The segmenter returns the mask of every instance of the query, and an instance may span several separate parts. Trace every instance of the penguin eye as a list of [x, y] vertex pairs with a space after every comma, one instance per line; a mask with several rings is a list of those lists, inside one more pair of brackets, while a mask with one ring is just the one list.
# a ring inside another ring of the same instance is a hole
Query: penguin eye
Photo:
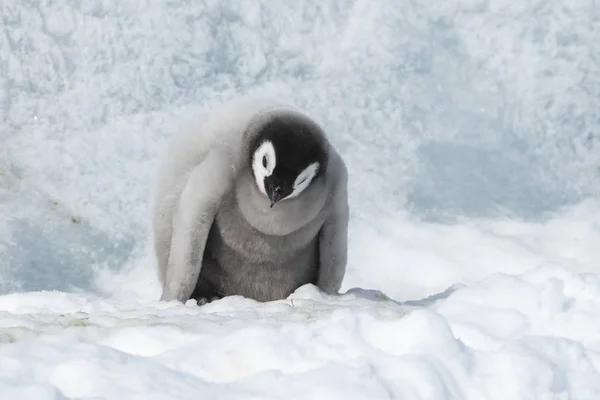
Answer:
[[267, 158], [265, 154], [262, 159], [262, 164], [265, 169], [267, 166]]

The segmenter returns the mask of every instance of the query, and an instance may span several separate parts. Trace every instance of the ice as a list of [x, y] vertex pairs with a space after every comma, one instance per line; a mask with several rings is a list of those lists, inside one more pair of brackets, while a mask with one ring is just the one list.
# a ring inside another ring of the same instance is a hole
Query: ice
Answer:
[[[165, 399], [228, 398], [261, 399], [558, 399], [600, 399], [600, 196], [600, 10], [594, 0], [550, 1], [457, 0], [438, 2], [344, 0], [268, 1], [123, 1], [3, 0], [0, 4], [0, 394], [1, 399]], [[233, 296], [204, 306], [161, 303], [150, 239], [150, 197], [155, 169], [165, 141], [203, 108], [249, 92], [283, 96], [308, 110], [326, 129], [349, 166], [351, 216], [349, 265], [341, 296], [326, 296], [310, 286], [301, 287], [288, 299], [265, 304]]]
[[[599, 392], [600, 345], [595, 328], [600, 321], [597, 311], [600, 304], [600, 278], [596, 275], [584, 276], [562, 268], [542, 268], [520, 275], [494, 274], [476, 286], [459, 289], [430, 308], [398, 303], [383, 296], [378, 298], [356, 290], [341, 296], [325, 296], [310, 286], [302, 287], [288, 299], [270, 303], [260, 303], [234, 296], [202, 307], [169, 303], [101, 300], [89, 295], [65, 295], [61, 293], [11, 294], [0, 298], [0, 311], [12, 316], [9, 324], [3, 322], [4, 343], [0, 350], [0, 381], [26, 390], [55, 388], [67, 398], [171, 398], [195, 398], [199, 396], [226, 398], [430, 398], [434, 399], [475, 398], [495, 399], [518, 398], [562, 398], [593, 399]], [[28, 297], [36, 297], [38, 306], [29, 302]]]

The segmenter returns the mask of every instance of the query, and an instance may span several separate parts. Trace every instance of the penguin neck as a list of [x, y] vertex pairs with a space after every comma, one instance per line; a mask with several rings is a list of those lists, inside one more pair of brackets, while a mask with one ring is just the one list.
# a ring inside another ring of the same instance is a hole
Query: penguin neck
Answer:
[[268, 198], [257, 188], [251, 173], [240, 175], [235, 186], [235, 197], [238, 208], [245, 219], [255, 229], [267, 235], [284, 236], [296, 231], [317, 218], [323, 210], [327, 199], [326, 188], [323, 182], [317, 181], [296, 198], [281, 200], [272, 207]]

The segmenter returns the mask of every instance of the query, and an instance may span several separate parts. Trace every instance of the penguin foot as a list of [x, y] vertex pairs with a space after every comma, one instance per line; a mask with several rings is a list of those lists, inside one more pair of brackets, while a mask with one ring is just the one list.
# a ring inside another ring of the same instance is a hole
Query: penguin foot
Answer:
[[198, 306], [202, 306], [204, 305], [220, 299], [220, 297], [214, 296], [213, 296], [209, 298], [203, 297], [197, 299], [197, 304]]

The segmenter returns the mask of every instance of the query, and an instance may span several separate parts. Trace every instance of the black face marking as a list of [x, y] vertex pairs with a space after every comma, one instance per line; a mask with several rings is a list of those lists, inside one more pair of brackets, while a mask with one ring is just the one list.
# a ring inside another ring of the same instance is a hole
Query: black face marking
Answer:
[[[293, 184], [298, 174], [295, 174], [289, 171], [284, 170], [283, 174], [280, 169], [278, 174], [274, 172], [271, 176], [266, 177], [264, 180], [265, 189], [272, 202], [272, 205], [279, 200], [288, 196], [293, 192]], [[279, 196], [280, 197], [274, 200], [273, 195]]]
[[273, 175], [265, 178], [264, 181], [265, 189], [269, 198], [271, 202], [271, 208], [277, 202], [283, 198], [289, 195], [292, 191], [292, 187], [286, 181], [279, 179]]
[[[272, 175], [265, 179], [265, 188], [268, 193], [276, 189], [281, 198], [285, 198], [293, 192], [293, 185], [299, 174], [314, 162], [318, 162], [320, 167], [313, 179], [317, 179], [324, 173], [327, 161], [326, 139], [315, 132], [315, 127], [296, 118], [288, 117], [276, 117], [265, 125], [258, 134], [251, 146], [249, 163], [252, 163], [251, 156], [264, 141], [268, 140], [272, 143], [276, 156], [276, 163]], [[263, 157], [262, 164], [266, 169], [267, 159]]]

